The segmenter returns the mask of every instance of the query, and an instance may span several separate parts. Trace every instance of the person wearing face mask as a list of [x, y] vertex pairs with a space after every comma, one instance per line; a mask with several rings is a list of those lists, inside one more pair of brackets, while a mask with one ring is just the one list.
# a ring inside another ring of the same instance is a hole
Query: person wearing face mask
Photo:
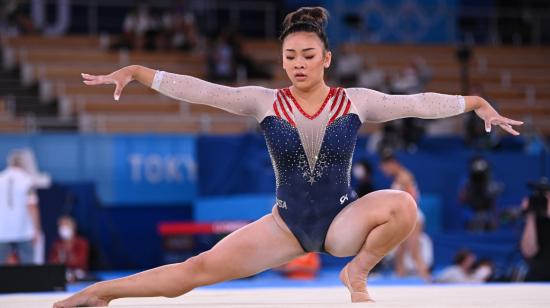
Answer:
[[106, 306], [113, 300], [126, 297], [180, 296], [198, 287], [250, 276], [285, 263], [309, 252], [322, 252], [338, 257], [354, 256], [340, 272], [340, 279], [350, 292], [351, 302], [372, 302], [366, 286], [367, 276], [378, 262], [412, 232], [417, 220], [416, 202], [408, 193], [397, 190], [379, 190], [358, 198], [350, 186], [351, 164], [359, 129], [364, 122], [383, 122], [405, 117], [444, 118], [474, 110], [485, 122], [487, 131], [493, 125], [497, 125], [512, 134], [519, 135], [511, 126], [523, 123], [502, 117], [482, 97], [426, 93], [411, 95], [390, 95], [364, 88], [331, 87], [325, 83], [324, 74], [332, 62], [325, 28], [329, 17], [326, 9], [318, 7], [304, 7], [285, 16], [281, 37], [282, 66], [293, 85], [282, 89], [273, 89], [257, 86], [232, 87], [211, 83], [191, 76], [160, 71], [137, 65], [127, 66], [108, 75], [81, 74], [86, 85], [115, 84], [114, 99], [118, 100], [125, 85], [134, 80], [163, 94], [185, 102], [208, 105], [241, 115], [254, 117], [263, 131], [275, 170], [276, 184], [276, 201], [271, 213], [225, 237], [211, 249], [182, 262], [163, 266], [127, 277], [95, 284], [66, 299], [53, 304], [55, 308], [81, 306]]
[[76, 234], [77, 226], [75, 221], [71, 216], [63, 215], [58, 220], [58, 231], [59, 239], [55, 241], [50, 252], [49, 261], [51, 263], [67, 265], [67, 281], [73, 281], [82, 279], [86, 276], [86, 272], [88, 268], [89, 252], [89, 244], [86, 239]]

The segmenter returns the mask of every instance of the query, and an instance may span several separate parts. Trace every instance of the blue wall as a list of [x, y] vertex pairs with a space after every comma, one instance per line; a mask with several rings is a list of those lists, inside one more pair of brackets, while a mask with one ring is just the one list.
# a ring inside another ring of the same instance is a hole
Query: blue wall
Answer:
[[[365, 41], [391, 43], [445, 43], [454, 42], [456, 38], [457, 27], [458, 0], [372, 0], [368, 1], [360, 0], [326, 0], [322, 1], [309, 1], [308, 5], [319, 4], [328, 9], [331, 15], [328, 30], [331, 41], [335, 44], [345, 41]], [[349, 27], [346, 23], [344, 17], [350, 13], [357, 14], [363, 18], [363, 24], [360, 30]], [[308, 1], [298, 1], [303, 5]]]
[[[196, 139], [190, 136], [174, 135], [109, 135], [44, 134], [46, 135], [1, 135], [0, 140], [0, 157], [4, 157], [14, 148], [30, 148], [34, 150], [40, 168], [49, 173], [56, 182], [90, 181], [96, 183], [100, 201], [105, 205], [169, 204], [174, 203], [191, 202], [196, 196], [197, 180]], [[1, 161], [0, 166], [4, 165], [6, 161]]]

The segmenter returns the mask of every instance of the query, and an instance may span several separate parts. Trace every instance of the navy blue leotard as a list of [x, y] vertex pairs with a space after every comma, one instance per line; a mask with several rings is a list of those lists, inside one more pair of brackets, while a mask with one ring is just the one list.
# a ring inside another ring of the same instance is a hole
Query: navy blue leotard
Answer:
[[[306, 115], [292, 97], [288, 89], [279, 90], [278, 100], [274, 102], [275, 115], [267, 116], [260, 124], [264, 132], [267, 144], [275, 171], [277, 186], [276, 192], [279, 214], [296, 237], [305, 251], [324, 252], [324, 243], [327, 232], [333, 219], [344, 207], [357, 198], [355, 192], [350, 189], [350, 168], [358, 130], [361, 125], [358, 115], [349, 113], [349, 102], [342, 88], [330, 90], [329, 95], [318, 113], [313, 116]], [[303, 141], [296, 123], [298, 114], [293, 113], [297, 109], [306, 120], [312, 120], [323, 115], [328, 116], [329, 122], [326, 127], [324, 136], [319, 137], [320, 147], [316, 156], [309, 160], [304, 142], [315, 143], [319, 140], [308, 140], [313, 137], [302, 134]], [[330, 107], [333, 112], [321, 110]], [[332, 100], [334, 104], [327, 106]]]
[[280, 215], [305, 251], [324, 251], [324, 243], [328, 229], [335, 216], [347, 205], [356, 199], [356, 195], [350, 188], [350, 170], [358, 130], [364, 121], [382, 122], [405, 117], [440, 118], [452, 116], [464, 112], [465, 103], [462, 96], [427, 93], [411, 95], [390, 95], [364, 88], [331, 88], [322, 105], [315, 114], [309, 115], [303, 110], [288, 88], [277, 90], [253, 86], [235, 88], [214, 84], [189, 76], [157, 71], [152, 84], [152, 88], [168, 96], [191, 103], [204, 104], [223, 109], [236, 114], [254, 116], [264, 131], [267, 144], [275, 171], [277, 204]]

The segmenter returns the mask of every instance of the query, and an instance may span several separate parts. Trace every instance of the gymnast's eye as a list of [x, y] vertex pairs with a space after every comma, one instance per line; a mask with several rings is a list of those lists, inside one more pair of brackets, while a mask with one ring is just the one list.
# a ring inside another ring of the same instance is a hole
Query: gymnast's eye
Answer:
[[296, 57], [287, 56], [286, 59], [288, 60], [292, 60]]
[[306, 59], [309, 60], [314, 58], [314, 56], [305, 56]]

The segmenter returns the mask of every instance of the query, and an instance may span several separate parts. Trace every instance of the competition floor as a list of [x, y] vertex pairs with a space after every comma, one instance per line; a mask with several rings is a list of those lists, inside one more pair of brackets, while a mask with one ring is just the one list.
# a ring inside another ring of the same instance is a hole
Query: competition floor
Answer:
[[[250, 279], [237, 280], [195, 290], [183, 296], [174, 299], [160, 298], [132, 298], [116, 300], [110, 304], [115, 307], [159, 307], [163, 308], [180, 307], [312, 307], [355, 307], [359, 306], [380, 307], [478, 307], [484, 308], [527, 307], [550, 307], [550, 284], [500, 283], [481, 285], [425, 285], [417, 279], [393, 279], [372, 277], [369, 282], [371, 293], [377, 302], [373, 304], [350, 304], [349, 293], [337, 280], [337, 271], [325, 272], [318, 279], [310, 282], [292, 282], [269, 273]], [[84, 286], [72, 285], [67, 293], [37, 293], [0, 295], [0, 308], [28, 308], [51, 307], [54, 302], [67, 296]]]
[[[484, 308], [495, 307], [501, 308], [510, 307], [550, 307], [550, 285], [536, 284], [531, 285], [521, 284], [496, 284], [498, 285], [470, 286], [461, 285], [455, 286], [375, 286], [371, 287], [371, 292], [375, 297], [377, 302], [373, 304], [349, 304], [348, 292], [342, 287], [301, 288], [211, 289], [195, 290], [186, 295], [174, 299], [156, 298], [132, 298], [113, 301], [110, 306], [119, 307], [162, 307], [166, 308], [177, 307], [314, 307], [355, 307], [360, 306], [383, 307], [480, 307]], [[53, 302], [64, 297], [66, 293], [52, 293], [48, 294], [20, 294], [8, 295], [0, 297], [0, 307], [5, 308], [17, 307], [26, 308], [51, 307]]]

